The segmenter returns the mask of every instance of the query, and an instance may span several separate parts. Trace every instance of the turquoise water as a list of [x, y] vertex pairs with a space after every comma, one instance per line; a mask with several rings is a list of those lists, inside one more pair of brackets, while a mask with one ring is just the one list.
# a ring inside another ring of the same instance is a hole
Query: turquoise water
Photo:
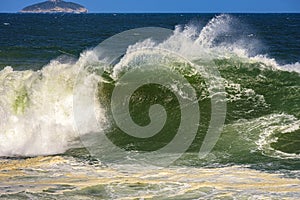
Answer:
[[[0, 21], [0, 96], [0, 157], [0, 198], [7, 199], [125, 199], [257, 199], [261, 198], [280, 199], [296, 199], [300, 194], [299, 180], [300, 160], [300, 118], [300, 37], [300, 14], [134, 14], [40, 15], [0, 14]], [[147, 36], [142, 36], [144, 29], [137, 29], [119, 37], [116, 43], [107, 38], [126, 30], [151, 26], [171, 29], [147, 29]], [[109, 62], [111, 54], [119, 55]], [[130, 44], [130, 38], [134, 38], [135, 42]]]

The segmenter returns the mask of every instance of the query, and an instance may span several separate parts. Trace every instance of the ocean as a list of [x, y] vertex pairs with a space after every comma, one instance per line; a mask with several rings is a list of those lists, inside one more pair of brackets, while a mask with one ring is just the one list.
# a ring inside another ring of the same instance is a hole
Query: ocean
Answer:
[[0, 199], [227, 199], [299, 199], [300, 192], [300, 14], [181, 14], [0, 14]]

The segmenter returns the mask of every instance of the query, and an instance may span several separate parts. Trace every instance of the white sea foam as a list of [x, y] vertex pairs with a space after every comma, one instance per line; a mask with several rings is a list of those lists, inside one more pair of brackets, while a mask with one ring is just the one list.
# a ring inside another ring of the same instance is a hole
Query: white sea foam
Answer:
[[40, 71], [14, 71], [11, 67], [7, 67], [0, 72], [0, 113], [1, 117], [0, 130], [0, 156], [11, 156], [20, 155], [25, 156], [51, 154], [61, 153], [69, 148], [78, 136], [74, 130], [73, 117], [73, 87], [79, 68], [93, 61], [93, 52], [85, 52], [76, 63], [71, 63], [63, 64], [56, 60], [52, 61]]

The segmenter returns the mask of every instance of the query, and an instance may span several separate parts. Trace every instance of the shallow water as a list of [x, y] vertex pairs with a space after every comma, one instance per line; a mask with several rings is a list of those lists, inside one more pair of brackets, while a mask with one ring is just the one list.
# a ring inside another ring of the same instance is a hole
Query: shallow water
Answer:
[[3, 199], [24, 199], [33, 198], [66, 199], [70, 198], [75, 199], [134, 199], [138, 198], [153, 199], [164, 199], [168, 198], [177, 199], [257, 199], [261, 198], [268, 199], [296, 199], [300, 193], [300, 183], [298, 179], [285, 178], [283, 174], [273, 174], [250, 169], [245, 166], [235, 166], [219, 168], [209, 168], [175, 167], [165, 168], [131, 165], [115, 165], [97, 166], [84, 161], [77, 160], [71, 157], [53, 156], [55, 157], [40, 157], [23, 160], [7, 161], [1, 161], [1, 183], [0, 188]]

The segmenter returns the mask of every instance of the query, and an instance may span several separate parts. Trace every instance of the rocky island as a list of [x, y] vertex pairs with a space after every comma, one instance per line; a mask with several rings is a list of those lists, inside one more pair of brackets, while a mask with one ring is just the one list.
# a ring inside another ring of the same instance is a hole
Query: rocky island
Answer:
[[73, 13], [78, 14], [83, 13], [87, 13], [88, 11], [86, 8], [81, 5], [71, 2], [66, 2], [62, 0], [49, 0], [44, 2], [35, 4], [30, 6], [26, 7], [19, 12], [22, 13]]

